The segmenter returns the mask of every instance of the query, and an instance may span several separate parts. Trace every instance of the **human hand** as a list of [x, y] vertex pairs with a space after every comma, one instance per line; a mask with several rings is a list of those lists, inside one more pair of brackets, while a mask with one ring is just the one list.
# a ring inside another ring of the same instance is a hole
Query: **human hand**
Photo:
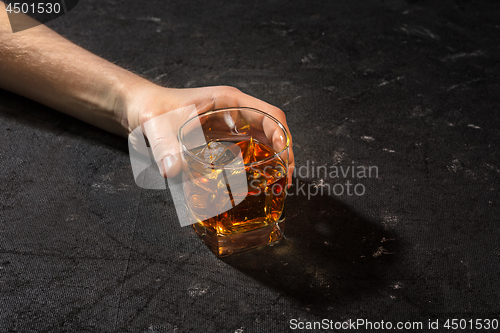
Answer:
[[[190, 116], [191, 112], [181, 114], [182, 108], [189, 108], [196, 113], [217, 109], [232, 107], [249, 107], [258, 109], [275, 117], [288, 129], [284, 113], [279, 109], [251, 96], [245, 94], [235, 88], [225, 86], [188, 89], [174, 89], [160, 87], [133, 73], [117, 66], [79, 47], [45, 26], [41, 25], [15, 34], [11, 33], [10, 23], [7, 15], [0, 15], [0, 87], [31, 99], [112, 133], [120, 135], [127, 135], [140, 126], [148, 138], [155, 158], [163, 175], [168, 177], [173, 176], [180, 171], [180, 163], [176, 158], [179, 152], [177, 137], [178, 127], [184, 118]], [[289, 181], [294, 169], [294, 159], [290, 138], [289, 161]], [[150, 121], [163, 115], [172, 122]], [[0, 0], [0, 14], [3, 4]]]
[[[286, 128], [290, 136], [288, 183], [290, 184], [295, 165], [290, 132], [287, 125], [285, 115], [282, 110], [258, 99], [248, 95], [233, 87], [222, 86], [181, 89], [163, 88], [158, 86], [142, 85], [135, 87], [129, 91], [127, 100], [125, 105], [128, 122], [129, 132], [141, 126], [149, 142], [160, 171], [164, 177], [173, 177], [180, 172], [180, 162], [178, 158], [179, 148], [177, 137], [179, 126], [194, 112], [199, 114], [209, 110], [232, 107], [251, 107], [267, 113], [279, 120]], [[150, 121], [166, 114], [172, 115], [168, 117], [160, 117], [168, 121]]]

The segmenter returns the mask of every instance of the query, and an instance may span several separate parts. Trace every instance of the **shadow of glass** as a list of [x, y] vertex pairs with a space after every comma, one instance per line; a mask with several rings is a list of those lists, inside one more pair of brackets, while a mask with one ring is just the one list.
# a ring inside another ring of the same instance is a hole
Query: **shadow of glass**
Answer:
[[276, 244], [233, 255], [222, 259], [226, 263], [250, 276], [256, 280], [305, 305], [320, 306], [365, 295], [378, 290], [387, 283], [384, 278], [389, 267], [393, 264], [397, 250], [396, 236], [394, 232], [385, 230], [380, 226], [361, 216], [337, 199], [326, 195], [311, 197], [309, 201], [305, 195], [287, 197], [286, 206], [285, 238]]

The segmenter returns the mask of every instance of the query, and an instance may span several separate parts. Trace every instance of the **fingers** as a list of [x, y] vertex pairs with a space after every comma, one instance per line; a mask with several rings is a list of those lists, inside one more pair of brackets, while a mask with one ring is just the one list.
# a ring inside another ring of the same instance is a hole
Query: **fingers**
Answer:
[[161, 174], [165, 177], [173, 177], [180, 172], [180, 165], [178, 162], [179, 149], [177, 139], [175, 133], [168, 123], [170, 119], [169, 112], [150, 120], [144, 124], [144, 128], [146, 136], [148, 139], [150, 147]]
[[[257, 109], [269, 114], [278, 120], [285, 127], [289, 137], [288, 176], [288, 184], [291, 185], [292, 177], [295, 167], [293, 148], [293, 141], [292, 136], [286, 121], [286, 116], [282, 110], [263, 101], [242, 92], [236, 88], [225, 86], [219, 87], [211, 87], [212, 91], [210, 107], [213, 107], [214, 109], [231, 107], [249, 107]], [[269, 128], [266, 133], [269, 138], [273, 138], [274, 132], [269, 133]], [[264, 123], [265, 116], [261, 123], [264, 128]], [[206, 108], [199, 111], [208, 111]]]
[[[282, 110], [265, 102], [253, 97], [239, 91], [238, 105], [236, 106], [245, 107], [245, 106], [258, 109], [265, 112], [269, 114], [278, 120], [286, 128], [289, 138], [289, 157], [288, 164], [289, 162], [288, 175], [288, 186], [291, 186], [293, 172], [295, 168], [295, 165], [293, 149], [293, 143], [292, 136], [288, 127], [286, 120], [286, 116]], [[267, 124], [269, 124], [264, 117], [263, 124], [264, 130], [266, 134], [272, 131], [272, 127]], [[270, 127], [266, 132], [266, 126]], [[277, 147], [272, 147], [275, 149]]]
[[[180, 171], [179, 144], [177, 138], [177, 134], [180, 127], [184, 122], [199, 113], [215, 109], [235, 107], [248, 107], [260, 110], [276, 118], [286, 129], [289, 141], [288, 162], [289, 185], [295, 165], [292, 144], [292, 137], [289, 130], [284, 112], [278, 108], [258, 99], [248, 95], [232, 87], [220, 86], [222, 87], [212, 87], [185, 89], [166, 89], [166, 100], [176, 107], [182, 106], [188, 103], [192, 105], [167, 112], [143, 122], [143, 130], [149, 141], [155, 160], [158, 164], [161, 174], [167, 177], [173, 177]], [[282, 150], [286, 145], [286, 139], [281, 129], [273, 121], [263, 116], [259, 123], [266, 135], [273, 143], [273, 148], [278, 151]]]

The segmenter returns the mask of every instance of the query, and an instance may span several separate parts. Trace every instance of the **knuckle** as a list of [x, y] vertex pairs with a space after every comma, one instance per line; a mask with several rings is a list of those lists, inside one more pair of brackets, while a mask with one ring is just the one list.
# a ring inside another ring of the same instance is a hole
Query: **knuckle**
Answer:
[[280, 117], [282, 117], [284, 120], [286, 117], [285, 112], [280, 109], [276, 107], [275, 106], [275, 111], [277, 116]]
[[230, 95], [235, 93], [239, 93], [240, 91], [240, 90], [232, 86], [220, 86], [221, 92], [226, 95]]
[[273, 112], [274, 116], [279, 120], [283, 122], [285, 122], [285, 126], [286, 124], [286, 116], [284, 112], [280, 109], [276, 107], [274, 107]]

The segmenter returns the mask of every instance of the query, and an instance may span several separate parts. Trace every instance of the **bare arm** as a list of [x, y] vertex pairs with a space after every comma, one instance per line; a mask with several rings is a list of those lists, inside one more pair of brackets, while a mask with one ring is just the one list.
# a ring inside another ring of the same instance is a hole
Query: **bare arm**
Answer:
[[[137, 84], [151, 84], [146, 80], [107, 61], [79, 47], [43, 25], [16, 33], [12, 33], [6, 12], [4, 8], [4, 3], [0, 2], [0, 87], [29, 98], [108, 131], [123, 136], [127, 135], [128, 123], [126, 116], [119, 111], [123, 107], [124, 97], [129, 89]], [[24, 20], [32, 20], [29, 16], [24, 16]]]
[[[231, 87], [210, 87], [187, 89], [176, 89], [160, 87], [139, 76], [109, 62], [79, 47], [43, 25], [12, 34], [4, 3], [0, 1], [0, 87], [31, 99], [115, 134], [126, 136], [136, 128], [151, 119], [167, 112], [193, 104], [199, 112], [217, 108], [242, 106], [253, 107], [269, 113], [286, 125], [285, 115], [281, 110]], [[154, 138], [147, 137], [157, 147], [153, 147], [155, 157], [164, 175], [177, 173], [180, 166], [175, 156], [179, 153], [176, 132], [159, 129]], [[290, 149], [290, 165], [293, 170], [293, 153]], [[33, 20], [27, 16], [24, 16], [24, 20]]]

